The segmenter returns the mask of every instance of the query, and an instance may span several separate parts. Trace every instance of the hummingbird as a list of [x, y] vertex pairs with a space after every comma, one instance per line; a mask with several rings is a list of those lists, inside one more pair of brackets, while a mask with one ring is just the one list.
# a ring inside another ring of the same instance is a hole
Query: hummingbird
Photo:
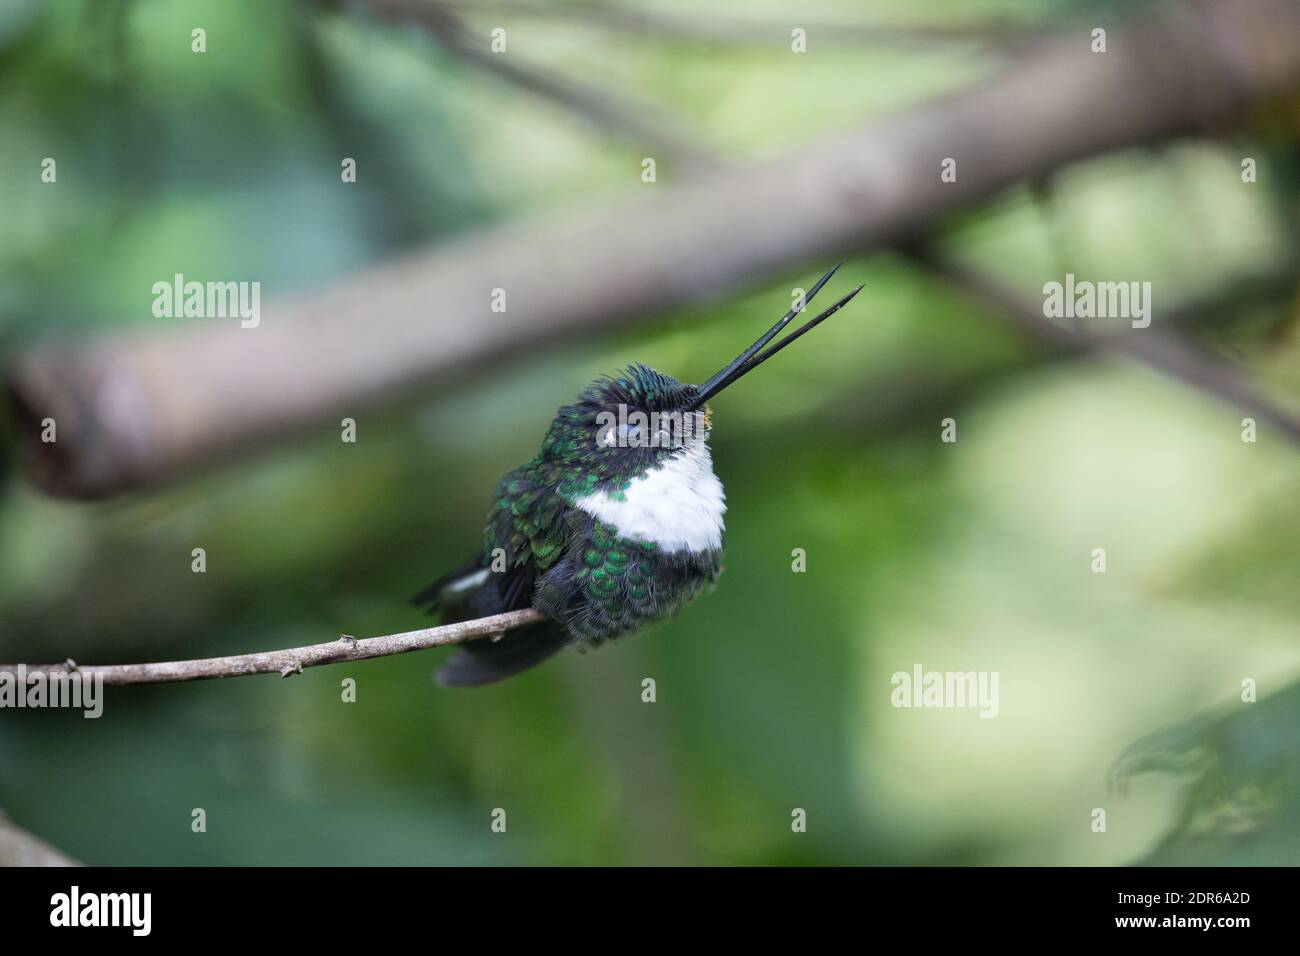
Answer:
[[725, 500], [722, 484], [714, 472], [708, 441], [712, 421], [708, 401], [845, 306], [863, 287], [859, 286], [776, 343], [769, 345], [843, 264], [831, 268], [780, 320], [703, 384], [687, 384], [638, 362], [593, 382], [557, 412], [535, 457], [502, 477], [496, 486], [480, 552], [418, 593], [411, 601], [453, 622], [532, 607], [548, 618], [494, 638], [475, 639], [462, 645], [434, 677], [444, 687], [491, 684], [539, 664], [567, 646], [592, 647], [672, 615], [714, 585], [722, 570]]

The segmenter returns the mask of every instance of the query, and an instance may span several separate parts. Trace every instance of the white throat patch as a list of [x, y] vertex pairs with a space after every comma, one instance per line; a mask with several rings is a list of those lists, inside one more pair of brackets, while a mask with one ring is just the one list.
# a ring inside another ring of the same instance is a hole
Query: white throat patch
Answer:
[[725, 498], [722, 486], [712, 469], [711, 455], [705, 440], [698, 440], [642, 477], [634, 479], [623, 493], [624, 500], [612, 500], [604, 490], [575, 500], [576, 507], [615, 528], [623, 538], [652, 541], [666, 551], [685, 550], [696, 552], [721, 549]]

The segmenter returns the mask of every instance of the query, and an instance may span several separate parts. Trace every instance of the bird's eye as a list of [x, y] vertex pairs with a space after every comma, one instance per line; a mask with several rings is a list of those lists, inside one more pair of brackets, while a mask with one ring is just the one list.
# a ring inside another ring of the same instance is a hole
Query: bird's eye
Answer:
[[597, 431], [597, 443], [602, 447], [639, 447], [644, 441], [646, 430], [642, 425], [622, 422]]

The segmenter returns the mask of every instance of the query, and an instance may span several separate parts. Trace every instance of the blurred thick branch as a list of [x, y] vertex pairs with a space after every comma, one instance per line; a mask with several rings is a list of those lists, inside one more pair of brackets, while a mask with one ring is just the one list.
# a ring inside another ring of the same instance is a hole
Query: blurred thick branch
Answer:
[[[260, 674], [278, 674], [284, 678], [302, 672], [304, 668], [388, 656], [503, 634], [507, 631], [544, 620], [546, 616], [537, 610], [526, 609], [421, 630], [361, 639], [345, 635], [331, 642], [281, 650], [195, 660], [117, 665], [79, 665], [74, 662], [49, 665], [25, 665], [26, 675], [77, 672], [84, 676], [101, 675], [105, 684], [116, 685], [183, 682]], [[17, 674], [19, 665], [0, 665], [0, 673]]]
[[48, 844], [13, 824], [0, 810], [0, 867], [60, 867], [81, 866], [79, 862], [67, 856]]
[[[1092, 53], [1085, 29], [1045, 44], [982, 84], [770, 163], [703, 176], [683, 184], [640, 184], [642, 198], [605, 203], [597, 212], [561, 215], [479, 234], [371, 271], [318, 294], [265, 309], [257, 330], [230, 323], [184, 334], [125, 337], [81, 348], [54, 348], [20, 362], [8, 379], [28, 435], [27, 464], [32, 478], [51, 493], [92, 498], [154, 483], [323, 421], [358, 413], [413, 390], [429, 390], [512, 353], [721, 295], [796, 265], [913, 238], [954, 212], [1081, 159], [1136, 144], [1236, 127], [1276, 99], [1300, 89], [1300, 5], [1291, 0], [1201, 0], [1163, 8], [1155, 18], [1128, 31], [1111, 30], [1106, 54]], [[940, 183], [940, 162], [948, 156], [958, 160], [958, 182]], [[40, 422], [56, 419], [57, 443], [40, 442]], [[492, 312], [493, 289], [507, 290], [508, 311]]]

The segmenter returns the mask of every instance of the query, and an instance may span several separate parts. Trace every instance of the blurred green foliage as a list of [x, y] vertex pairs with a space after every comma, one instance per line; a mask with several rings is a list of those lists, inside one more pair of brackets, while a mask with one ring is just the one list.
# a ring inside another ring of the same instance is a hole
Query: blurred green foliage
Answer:
[[[274, 678], [110, 690], [102, 720], [55, 712], [0, 712], [0, 805], [20, 823], [88, 863], [963, 863], [1295, 862], [1300, 839], [1295, 697], [1300, 468], [1293, 445], [1265, 426], [1256, 445], [1240, 441], [1240, 412], [1128, 364], [1097, 359], [1049, 362], [942, 284], [883, 254], [849, 263], [842, 274], [868, 286], [853, 308], [717, 402], [713, 448], [729, 498], [726, 571], [717, 591], [657, 630], [474, 693], [434, 689], [431, 652]], [[40, 339], [75, 340], [126, 327], [159, 332], [150, 285], [173, 274], [260, 278], [268, 296], [294, 293], [489, 221], [642, 189], [637, 151], [451, 57], [418, 31], [294, 2], [9, 2], [0, 12], [0, 339], [8, 359]], [[40, 498], [8, 463], [0, 508], [0, 659], [112, 662], [232, 653], [424, 627], [407, 596], [476, 548], [494, 479], [533, 453], [553, 409], [594, 376], [636, 359], [696, 381], [774, 318], [824, 264], [815, 262], [730, 305], [516, 360], [454, 395], [361, 418], [357, 445], [341, 444], [331, 428], [171, 488], [90, 507]], [[1067, 269], [1090, 279], [1152, 279], [1158, 312], [1217, 295], [1191, 332], [1285, 394], [1300, 392], [1294, 288], [1273, 281], [1296, 261], [1295, 149], [1268, 130], [1267, 138], [1112, 155], [1064, 172], [1046, 201], [1024, 188], [949, 227], [947, 243], [1031, 296]], [[962, 86], [997, 66], [996, 54], [963, 44], [893, 50], [839, 44], [794, 57], [785, 45], [653, 41], [535, 16], [510, 22], [511, 48], [531, 62], [655, 102], [701, 128], [701, 139], [739, 158], [762, 157]], [[925, 668], [1001, 672], [1001, 716], [891, 708], [890, 674]], [[933, 23], [1042, 14], [1041, 5], [992, 1], [927, 6]], [[818, 21], [915, 18], [914, 3], [816, 4]], [[1259, 680], [1261, 700], [1188, 727], [1189, 716], [1234, 699], [1245, 677]], [[1120, 754], [1122, 768], [1147, 770], [1122, 795], [1106, 782]], [[780, 20], [781, 4], [735, 5], [734, 15]], [[1260, 185], [1240, 183], [1240, 155], [1261, 157]], [[58, 188], [39, 183], [42, 157], [58, 157]], [[339, 183], [340, 156], [358, 158], [359, 183]], [[208, 53], [189, 53], [192, 26], [208, 29]], [[940, 419], [958, 420], [957, 444], [938, 441]], [[1108, 573], [1090, 573], [1092, 548], [1107, 548]], [[190, 573], [190, 550], [207, 549], [208, 573]], [[206, 808], [208, 833], [189, 832], [193, 807]], [[488, 830], [495, 807], [508, 810], [508, 834]], [[476, 37], [498, 22], [486, 13], [467, 18]], [[794, 807], [808, 810], [808, 833], [790, 832]], [[1094, 807], [1108, 809], [1108, 832], [1091, 832]], [[344, 677], [357, 679], [357, 703], [340, 702]], [[657, 680], [657, 703], [640, 702], [645, 676]], [[807, 573], [791, 573], [793, 548], [807, 551]]]

